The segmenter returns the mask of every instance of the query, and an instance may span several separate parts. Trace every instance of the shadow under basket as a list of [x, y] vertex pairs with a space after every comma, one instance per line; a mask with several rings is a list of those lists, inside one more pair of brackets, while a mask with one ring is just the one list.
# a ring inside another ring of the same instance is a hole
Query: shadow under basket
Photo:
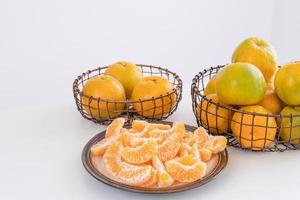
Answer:
[[150, 99], [146, 99], [134, 101], [128, 99], [124, 101], [118, 101], [99, 98], [95, 98], [91, 96], [85, 96], [83, 93], [83, 88], [86, 82], [93, 77], [103, 75], [109, 66], [95, 68], [79, 75], [73, 82], [73, 92], [75, 101], [77, 108], [83, 117], [96, 123], [107, 125], [114, 119], [118, 117], [122, 117], [127, 118], [128, 123], [134, 119], [141, 119], [151, 121], [157, 121], [165, 119], [175, 112], [179, 103], [182, 98], [182, 81], [177, 74], [165, 68], [148, 65], [136, 64], [141, 70], [144, 76], [158, 76], [163, 77], [170, 81], [174, 85], [174, 89], [170, 92], [164, 95], [158, 97], [154, 97]]
[[216, 102], [204, 95], [204, 89], [209, 80], [213, 78], [224, 65], [221, 66], [211, 67], [200, 72], [193, 78], [191, 87], [192, 103], [193, 111], [197, 121], [198, 126], [204, 126], [212, 135], [223, 135], [227, 137], [229, 145], [235, 147], [247, 150], [272, 152], [276, 151], [299, 150], [300, 148], [300, 114], [295, 115], [291, 114], [290, 115], [274, 114], [266, 114], [244, 111], [235, 106], [226, 105]]

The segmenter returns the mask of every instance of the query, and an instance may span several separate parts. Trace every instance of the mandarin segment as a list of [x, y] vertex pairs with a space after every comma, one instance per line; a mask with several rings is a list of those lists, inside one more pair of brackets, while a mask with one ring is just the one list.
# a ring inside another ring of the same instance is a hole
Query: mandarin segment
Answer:
[[171, 175], [173, 179], [183, 183], [187, 183], [195, 181], [200, 179], [205, 175], [206, 171], [206, 163], [202, 162], [203, 161], [198, 161], [195, 163], [191, 165], [186, 165], [180, 162], [175, 159], [174, 159], [166, 162], [165, 164], [167, 172]]
[[207, 162], [211, 159], [212, 155], [212, 151], [206, 148], [201, 148], [203, 149], [199, 149], [200, 157], [202, 161]]
[[122, 152], [122, 159], [123, 159], [127, 162], [133, 164], [141, 164], [146, 162], [152, 159], [152, 156], [156, 155], [158, 150], [158, 145], [156, 141], [154, 140], [148, 140], [148, 141], [141, 145], [142, 146], [132, 147], [125, 147], [123, 151]]
[[185, 131], [185, 126], [183, 122], [174, 122], [173, 127], [171, 129], [163, 130], [157, 128], [149, 132], [149, 137], [162, 138], [164, 140], [168, 138], [170, 136], [175, 133], [181, 138], [182, 140], [185, 135], [186, 129]]
[[153, 156], [152, 160], [152, 164], [154, 168], [158, 171], [158, 186], [161, 187], [167, 187], [172, 185], [174, 181], [174, 179], [169, 175], [160, 159], [156, 156]]
[[150, 187], [156, 185], [158, 180], [158, 174], [157, 170], [156, 170], [152, 168], [151, 174], [151, 178], [146, 182], [143, 184], [141, 185], [144, 187]]
[[122, 168], [121, 153], [123, 149], [123, 147], [121, 143], [116, 141], [113, 141], [107, 149], [103, 157], [104, 166], [109, 173], [115, 176], [118, 176], [119, 173]]
[[160, 160], [164, 162], [165, 161], [172, 159], [176, 156], [179, 150], [181, 145], [179, 136], [176, 134], [174, 134], [172, 135], [166, 139], [163, 143], [158, 146], [158, 156]]
[[117, 119], [113, 120], [111, 124], [107, 127], [105, 135], [106, 138], [116, 135], [118, 135], [121, 131], [125, 122], [125, 119], [123, 118], [115, 118]]
[[131, 164], [124, 163], [123, 166], [119, 172], [118, 177], [119, 178], [126, 183], [130, 185], [141, 185], [145, 183], [151, 179], [152, 166], [149, 165], [143, 166], [129, 165]]

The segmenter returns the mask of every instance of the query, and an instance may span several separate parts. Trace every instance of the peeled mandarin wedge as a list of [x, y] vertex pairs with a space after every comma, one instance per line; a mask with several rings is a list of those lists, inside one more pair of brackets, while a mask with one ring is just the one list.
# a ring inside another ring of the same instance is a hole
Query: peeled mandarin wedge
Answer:
[[123, 181], [127, 184], [134, 185], [139, 185], [143, 184], [149, 180], [150, 180], [151, 176], [152, 167], [149, 165], [144, 166], [140, 166], [132, 165], [121, 161], [121, 155], [123, 148], [122, 143], [115, 141], [113, 141], [109, 147], [107, 149], [103, 157], [104, 166], [107, 171], [111, 174], [117, 177]]
[[162, 140], [161, 138], [144, 138], [136, 137], [132, 137], [130, 141], [130, 146], [134, 147], [139, 146], [151, 140], [154, 141], [158, 142], [156, 143], [159, 144], [163, 141]]
[[152, 173], [152, 166], [148, 165], [142, 166], [131, 165], [123, 162], [123, 165], [120, 171], [119, 170], [118, 178], [119, 178], [127, 184], [132, 185], [141, 185], [145, 183], [151, 179]]
[[191, 150], [191, 148], [188, 144], [184, 143], [181, 143], [181, 145], [178, 154], [179, 152], [179, 156], [182, 157], [189, 154]]
[[158, 145], [156, 141], [154, 140], [149, 140], [140, 146], [134, 147], [125, 147], [122, 152], [122, 159], [129, 163], [134, 164], [141, 164], [146, 162], [152, 159], [152, 156], [156, 155], [158, 150]]
[[157, 128], [149, 132], [149, 137], [162, 138], [164, 140], [168, 138], [170, 136], [175, 133], [179, 136], [180, 139], [183, 139], [184, 136], [186, 131], [185, 128], [185, 126], [183, 122], [174, 122], [174, 123], [171, 129], [163, 130]]
[[175, 159], [174, 159], [166, 162], [165, 164], [167, 172], [171, 175], [173, 179], [178, 181], [180, 182], [187, 183], [195, 181], [200, 179], [205, 175], [206, 171], [206, 163], [202, 162], [203, 161], [198, 161], [191, 165], [187, 165]]
[[227, 143], [227, 139], [223, 136], [213, 136], [211, 137], [210, 138], [210, 150], [215, 154], [223, 151], [226, 147]]
[[145, 121], [139, 120], [134, 120], [132, 123], [132, 129], [137, 131], [139, 132], [143, 131], [144, 128], [148, 125], [153, 126], [151, 127], [157, 128], [161, 130], [166, 130], [171, 128], [170, 125], [162, 124], [149, 123]]
[[103, 160], [105, 168], [109, 173], [115, 176], [118, 176], [119, 173], [122, 168], [121, 153], [123, 149], [123, 147], [122, 143], [115, 141], [113, 141], [107, 149], [103, 157]]
[[175, 160], [184, 165], [191, 165], [195, 164], [198, 160], [197, 159], [194, 155], [190, 154], [179, 158], [175, 158]]
[[115, 141], [119, 140], [122, 136], [121, 133], [120, 135], [116, 135], [106, 138], [105, 138], [99, 142], [92, 146], [91, 150], [91, 154], [94, 156], [103, 156], [103, 155], [110, 144], [114, 141]]
[[201, 156], [198, 148], [198, 144], [196, 143], [192, 146], [191, 150], [191, 154], [192, 153], [194, 157], [197, 161], [201, 161]]
[[201, 149], [207, 142], [208, 140], [209, 142], [209, 136], [205, 129], [202, 127], [197, 128], [194, 132], [195, 137], [196, 136], [195, 142], [197, 143], [199, 148]]
[[125, 122], [125, 119], [123, 118], [115, 118], [117, 119], [113, 120], [111, 124], [107, 127], [105, 135], [106, 138], [119, 134], [121, 130], [122, 129]]
[[160, 159], [156, 156], [153, 156], [152, 160], [152, 164], [154, 168], [158, 171], [158, 186], [161, 187], [167, 187], [172, 185], [174, 181], [174, 179], [169, 175]]
[[202, 161], [206, 162], [210, 160], [212, 156], [212, 151], [206, 148], [201, 148], [203, 149], [199, 149], [200, 155], [200, 157]]
[[105, 152], [107, 148], [111, 143], [111, 142], [116, 140], [120, 138], [121, 134], [123, 134], [122, 131], [123, 133], [126, 129], [123, 128], [124, 122], [125, 124], [125, 119], [123, 118], [116, 118], [107, 128], [105, 136], [105, 138], [96, 144], [91, 148], [91, 152], [93, 156], [102, 156]]
[[158, 180], [158, 174], [157, 170], [156, 170], [152, 168], [151, 175], [151, 177], [148, 181], [141, 185], [141, 186], [146, 187], [150, 187], [156, 185]]
[[193, 145], [194, 144], [197, 137], [197, 135], [196, 135], [191, 132], [187, 132], [184, 137], [182, 142], [188, 144], [189, 145]]
[[158, 156], [160, 160], [164, 162], [165, 161], [172, 159], [176, 156], [179, 150], [181, 145], [179, 136], [178, 135], [174, 133], [174, 134], [167, 138], [163, 143], [158, 146]]

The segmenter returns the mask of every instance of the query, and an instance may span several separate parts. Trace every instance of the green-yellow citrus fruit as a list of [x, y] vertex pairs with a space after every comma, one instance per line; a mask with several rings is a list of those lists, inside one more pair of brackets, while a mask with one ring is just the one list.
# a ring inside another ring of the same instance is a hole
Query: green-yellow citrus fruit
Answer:
[[250, 63], [256, 66], [263, 74], [266, 80], [271, 80], [275, 73], [276, 69], [278, 65], [277, 56], [275, 51], [273, 47], [266, 41], [255, 37], [251, 37], [241, 42], [235, 50], [232, 56], [232, 61], [233, 63], [237, 62], [241, 62]]
[[300, 105], [300, 61], [298, 62], [289, 63], [281, 67], [276, 74], [274, 83], [275, 85], [275, 90], [280, 99], [285, 103], [293, 106]]
[[266, 83], [264, 78], [262, 74], [254, 65], [246, 63], [234, 63], [228, 65], [221, 69], [217, 76], [216, 81], [216, 91], [220, 102], [224, 103], [228, 105], [247, 105], [256, 104], [260, 102], [263, 98], [266, 88]]

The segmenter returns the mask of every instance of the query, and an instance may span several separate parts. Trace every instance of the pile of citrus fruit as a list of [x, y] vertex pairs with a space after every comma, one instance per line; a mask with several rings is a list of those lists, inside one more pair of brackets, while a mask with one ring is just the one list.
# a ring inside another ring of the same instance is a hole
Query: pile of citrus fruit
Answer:
[[149, 123], [145, 121], [138, 120], [134, 120], [130, 129], [123, 127], [125, 120], [124, 118], [116, 118], [107, 128], [104, 139], [92, 146], [91, 151], [92, 156], [101, 157], [106, 171], [113, 176], [118, 178], [122, 182], [131, 185], [146, 187], [168, 187], [178, 183], [189, 183], [200, 179], [205, 175], [206, 171], [207, 162], [211, 159], [213, 155], [223, 151], [226, 147], [227, 141], [225, 137], [221, 136], [210, 136], [203, 128], [199, 128], [192, 132], [186, 131], [184, 123], [180, 122], [174, 122], [173, 126], [162, 124]]
[[[214, 76], [211, 79], [206, 86], [204, 92], [207, 98], [204, 98], [197, 108], [198, 115], [202, 124], [208, 128], [210, 132], [217, 133], [225, 133], [231, 131], [238, 142], [245, 148], [250, 148], [254, 150], [259, 150], [271, 146], [275, 138], [278, 127], [280, 127], [280, 136], [283, 141], [298, 144], [300, 141], [300, 117], [283, 117], [282, 120], [275, 120], [276, 114], [281, 114], [286, 116], [300, 114], [300, 62], [292, 62], [284, 65], [278, 68], [278, 61], [276, 53], [274, 49], [269, 43], [262, 39], [256, 38], [248, 38], [239, 44], [232, 56], [232, 63], [225, 66]], [[227, 107], [233, 107], [241, 112], [233, 112]], [[217, 107], [215, 103], [220, 103]]]
[[158, 76], [152, 76], [144, 77], [140, 67], [132, 63], [123, 61], [121, 62], [117, 62], [109, 66], [103, 75], [96, 76], [91, 78], [84, 84], [82, 101], [83, 107], [87, 113], [97, 119], [112, 119], [118, 117], [126, 109], [128, 109], [128, 105], [126, 105], [127, 99], [131, 102], [134, 109], [139, 115], [156, 119], [160, 119], [170, 112], [174, 106], [176, 95], [173, 91], [174, 89], [174, 84], [164, 77]]

